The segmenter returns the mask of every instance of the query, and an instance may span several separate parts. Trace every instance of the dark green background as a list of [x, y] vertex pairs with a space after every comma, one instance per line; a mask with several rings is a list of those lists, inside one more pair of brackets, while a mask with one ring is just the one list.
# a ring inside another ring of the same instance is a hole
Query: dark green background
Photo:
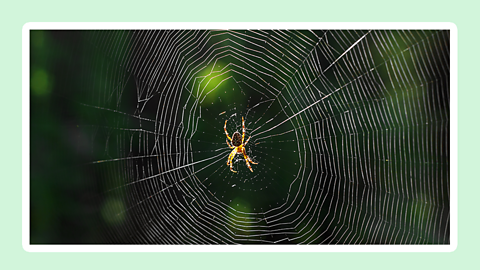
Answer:
[[[286, 87], [260, 72], [271, 73], [269, 68], [283, 72], [282, 67], [271, 67], [262, 53], [277, 49], [268, 45], [256, 52], [256, 46], [243, 40], [243, 31], [214, 31], [205, 43], [198, 37], [193, 43], [187, 38], [185, 47], [199, 45], [179, 54], [158, 52], [150, 38], [177, 35], [177, 31], [90, 31], [32, 30], [31, 35], [31, 117], [30, 126], [31, 160], [31, 240], [32, 244], [51, 243], [164, 243], [163, 237], [179, 234], [179, 243], [190, 243], [190, 238], [177, 231], [168, 221], [172, 214], [182, 228], [191, 222], [214, 227], [227, 243], [232, 240], [239, 243], [299, 243], [312, 240], [316, 243], [408, 243], [437, 244], [449, 243], [449, 142], [448, 75], [448, 41], [448, 31], [331, 31], [315, 30], [316, 35], [306, 29], [280, 35], [272, 31], [264, 31], [262, 37], [272, 41], [287, 37], [279, 55], [295, 55], [295, 44], [302, 46], [302, 37], [313, 41], [305, 44], [307, 52], [313, 48], [321, 56], [317, 59], [324, 68], [321, 79], [312, 81], [312, 87], [297, 86], [295, 72]], [[242, 117], [246, 122], [246, 138], [253, 136], [247, 147], [248, 154], [258, 162], [253, 173], [247, 170], [242, 157], [235, 156], [234, 166], [238, 173], [232, 173], [225, 164], [228, 153], [223, 126], [227, 119], [230, 135], [242, 129]], [[343, 60], [334, 63], [342, 69], [341, 75], [326, 67], [354, 42], [366, 36], [362, 44], [369, 47], [368, 67], [361, 63], [351, 74]], [[179, 59], [195, 77], [207, 76], [202, 80], [171, 79], [177, 66], [159, 66], [158, 73], [165, 75], [165, 80], [158, 79], [147, 65], [156, 61], [159, 56], [175, 63]], [[189, 207], [184, 216], [161, 206], [180, 203]], [[412, 54], [434, 64], [430, 74]], [[216, 237], [200, 230], [199, 235], [206, 234], [206, 243], [218, 243]], [[403, 71], [413, 75], [407, 83], [398, 78]], [[251, 48], [246, 56], [234, 50], [237, 46]], [[316, 78], [315, 70], [309, 68], [304, 76]], [[214, 50], [217, 46], [232, 46], [232, 51]], [[217, 212], [211, 225], [208, 216], [202, 217], [204, 211], [210, 215]], [[285, 64], [308, 66], [296, 61], [278, 62]], [[190, 163], [196, 164], [185, 171], [177, 168]], [[148, 233], [160, 228], [159, 239]], [[327, 46], [332, 50], [330, 58], [323, 53]], [[166, 80], [180, 80], [179, 84], [164, 84]], [[196, 221], [190, 218], [197, 212], [203, 213]], [[392, 47], [381, 35], [393, 39]], [[424, 48], [423, 43], [434, 48], [432, 53]], [[323, 37], [318, 48], [314, 46], [318, 37]], [[387, 227], [375, 234], [377, 226]], [[341, 235], [357, 235], [349, 240]], [[300, 58], [311, 56], [296, 52]], [[251, 68], [260, 74], [249, 74]], [[248, 58], [242, 62], [235, 56]], [[375, 70], [371, 75], [368, 70], [373, 66]], [[247, 75], [255, 78], [253, 85]]]

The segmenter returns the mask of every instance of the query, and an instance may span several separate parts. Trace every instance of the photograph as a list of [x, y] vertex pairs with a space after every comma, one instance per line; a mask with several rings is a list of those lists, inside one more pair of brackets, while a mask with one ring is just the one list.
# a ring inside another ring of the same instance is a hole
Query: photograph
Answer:
[[304, 28], [267, 27], [263, 24], [220, 28], [187, 25], [156, 27], [80, 24], [31, 24], [24, 28], [24, 56], [27, 60], [28, 129], [29, 173], [23, 183], [28, 219], [23, 221], [28, 231], [26, 240], [29, 248], [67, 245], [69, 249], [84, 245], [113, 246], [187, 246], [199, 251], [205, 246], [227, 249], [237, 246], [274, 251], [277, 246], [290, 250], [304, 246], [310, 248], [351, 247], [356, 251], [414, 246], [426, 251], [436, 247], [451, 249], [457, 238], [451, 223], [456, 222], [452, 207], [452, 185], [456, 185], [456, 177], [452, 175], [451, 120], [452, 95], [456, 96], [456, 89], [451, 89], [453, 27], [444, 24], [411, 26], [380, 24]]

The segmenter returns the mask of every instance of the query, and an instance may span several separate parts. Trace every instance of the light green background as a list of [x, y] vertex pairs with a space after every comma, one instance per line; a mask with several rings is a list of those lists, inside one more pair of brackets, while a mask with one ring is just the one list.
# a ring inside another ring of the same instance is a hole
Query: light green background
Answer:
[[[479, 177], [478, 173], [480, 148], [476, 142], [480, 134], [478, 126], [479, 122], [480, 79], [479, 5], [471, 1], [363, 1], [336, 1], [330, 4], [317, 1], [204, 1], [137, 1], [131, 2], [87, 0], [71, 4], [66, 1], [8, 1], [2, 4], [1, 26], [1, 78], [5, 83], [1, 84], [1, 136], [3, 145], [0, 156], [3, 175], [0, 200], [1, 218], [1, 236], [0, 269], [85, 269], [89, 268], [130, 269], [156, 268], [167, 269], [209, 269], [213, 268], [230, 269], [289, 269], [310, 267], [333, 269], [448, 269], [478, 266], [480, 224]], [[117, 22], [138, 21], [142, 22], [163, 21], [269, 21], [376, 22], [388, 21], [405, 22], [454, 22], [458, 28], [458, 65], [459, 130], [458, 215], [458, 249], [450, 253], [145, 253], [29, 253], [24, 251], [21, 244], [21, 74], [21, 33], [23, 24], [27, 22], [48, 22], [70, 21]]]

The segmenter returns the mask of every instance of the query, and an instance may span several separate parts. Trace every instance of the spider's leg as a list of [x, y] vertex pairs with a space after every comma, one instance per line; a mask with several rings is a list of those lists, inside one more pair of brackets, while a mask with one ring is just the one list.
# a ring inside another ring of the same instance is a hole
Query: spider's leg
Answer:
[[244, 147], [244, 150], [245, 154], [249, 161], [250, 163], [254, 164], [258, 164], [258, 163], [253, 161], [248, 155], [246, 155], [246, 151]]
[[236, 147], [231, 146], [227, 138], [226, 140], [227, 144], [231, 150], [232, 149]]
[[247, 144], [251, 137], [251, 135], [243, 145], [244, 146]]
[[237, 148], [236, 148], [233, 150], [232, 151], [229, 156], [229, 158], [227, 162], [227, 166], [229, 163], [230, 167], [230, 170], [235, 173], [237, 173], [237, 172], [233, 170], [233, 163], [232, 161], [235, 156], [237, 152]]
[[232, 140], [232, 139], [229, 135], [226, 129], [227, 120], [226, 119], [224, 127], [225, 133], [227, 137], [231, 142]]
[[253, 171], [250, 165], [248, 156], [246, 155], [245, 148], [243, 148], [242, 152], [246, 163], [251, 172], [253, 172]]
[[231, 160], [233, 159], [234, 153], [236, 153], [236, 149], [235, 149], [233, 150], [232, 150], [228, 157], [227, 161], [227, 165], [230, 165]]
[[242, 125], [243, 129], [242, 136], [242, 143], [243, 145], [245, 134], [245, 128], [244, 119], [242, 116]]
[[[255, 164], [259, 164], [253, 161], [252, 160], [248, 155], [246, 155], [245, 149], [244, 147], [244, 151], [246, 156], [248, 159], [250, 163]], [[248, 143], [251, 137], [251, 135], [244, 144], [244, 146]]]
[[254, 164], [258, 164], [258, 163], [253, 161], [249, 156], [247, 156], [249, 160], [250, 163]]

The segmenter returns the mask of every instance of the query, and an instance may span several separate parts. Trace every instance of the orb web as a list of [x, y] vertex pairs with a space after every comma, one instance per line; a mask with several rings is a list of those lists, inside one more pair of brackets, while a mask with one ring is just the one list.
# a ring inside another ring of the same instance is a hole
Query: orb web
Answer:
[[[84, 42], [71, 48], [78, 55], [71, 73], [80, 85], [79, 89], [64, 89], [72, 103], [84, 110], [75, 120], [89, 146], [90, 159], [86, 166], [94, 173], [95, 192], [101, 209], [99, 216], [104, 219], [101, 243], [201, 244], [444, 244], [449, 242], [449, 31], [399, 30], [153, 30], [106, 31], [77, 31]], [[231, 137], [235, 131], [242, 132], [242, 116], [245, 120], [248, 157], [258, 163], [249, 170], [242, 154], [233, 158], [234, 174], [226, 164], [231, 151], [226, 142], [224, 122]]]

